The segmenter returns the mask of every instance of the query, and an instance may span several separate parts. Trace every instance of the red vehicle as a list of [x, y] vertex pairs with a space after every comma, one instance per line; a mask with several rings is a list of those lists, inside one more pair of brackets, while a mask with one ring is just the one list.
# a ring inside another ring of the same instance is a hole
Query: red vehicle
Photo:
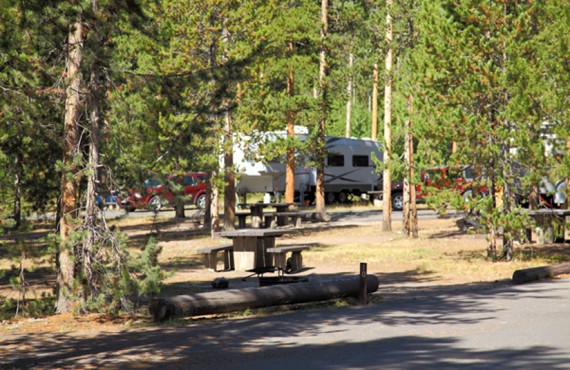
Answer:
[[122, 200], [122, 206], [128, 211], [133, 211], [137, 209], [146, 208], [158, 211], [163, 205], [170, 204], [174, 204], [177, 196], [167, 183], [177, 183], [182, 187], [184, 200], [185, 203], [195, 205], [200, 209], [204, 209], [206, 205], [206, 186], [207, 174], [203, 172], [169, 176], [165, 184], [159, 179], [154, 178], [144, 181], [143, 186], [145, 189], [144, 193], [133, 189], [129, 189], [129, 196]]
[[[422, 172], [421, 177], [422, 184], [421, 195], [423, 197], [429, 195], [429, 187], [440, 189], [452, 189], [463, 196], [464, 199], [467, 199], [473, 195], [473, 188], [472, 184], [475, 177], [475, 169], [471, 166], [462, 166], [460, 167], [437, 167], [428, 169]], [[484, 194], [488, 194], [488, 188], [483, 185], [479, 187], [479, 193]]]

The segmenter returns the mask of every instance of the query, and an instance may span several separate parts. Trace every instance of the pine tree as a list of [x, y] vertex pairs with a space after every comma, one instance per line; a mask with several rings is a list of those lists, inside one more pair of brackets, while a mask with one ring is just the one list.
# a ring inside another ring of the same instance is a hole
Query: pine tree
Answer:
[[[5, 2], [0, 11], [0, 30], [3, 34], [0, 75], [2, 95], [0, 93], [0, 133], [0, 155], [7, 181], [2, 187], [6, 204], [10, 198], [11, 210], [3, 209], [15, 222], [13, 227], [18, 227], [27, 213], [34, 210], [41, 212], [53, 206], [57, 197], [59, 181], [48, 175], [55, 172], [55, 163], [61, 158], [61, 147], [58, 135], [62, 124], [54, 118], [62, 114], [58, 104], [61, 98], [60, 89], [53, 88], [53, 70], [50, 64], [50, 56], [42, 47], [51, 42], [46, 35], [27, 31], [36, 27], [42, 20], [40, 14], [29, 12], [25, 15], [19, 2]], [[45, 25], [44, 31], [51, 31], [53, 26]]]
[[[537, 67], [542, 63], [528, 52], [527, 41], [534, 39], [539, 28], [533, 15], [540, 6], [533, 3], [497, 3], [490, 1], [448, 1], [442, 5], [422, 4], [422, 42], [426, 52], [423, 71], [424, 93], [421, 106], [424, 112], [432, 111], [431, 116], [440, 122], [425, 126], [433, 136], [449, 142], [454, 141], [458, 143], [458, 152], [452, 156], [447, 155], [451, 163], [473, 163], [481, 168], [480, 173], [486, 177], [478, 179], [475, 186], [483, 184], [488, 186], [494, 195], [485, 199], [478, 197], [472, 201], [481, 212], [481, 219], [489, 233], [488, 256], [494, 259], [496, 255], [496, 236], [500, 226], [503, 230], [503, 251], [500, 256], [509, 260], [512, 256], [512, 242], [522, 221], [515, 206], [516, 192], [524, 194], [528, 191], [523, 185], [532, 185], [543, 174], [547, 158], [538, 154], [542, 150], [527, 139], [537, 136], [542, 114], [530, 98], [534, 94], [525, 81], [536, 79]], [[526, 179], [516, 170], [517, 160], [527, 162], [534, 171]], [[502, 197], [494, 196], [496, 190], [500, 190]], [[519, 150], [513, 155], [514, 146]], [[524, 153], [537, 153], [528, 156]]]

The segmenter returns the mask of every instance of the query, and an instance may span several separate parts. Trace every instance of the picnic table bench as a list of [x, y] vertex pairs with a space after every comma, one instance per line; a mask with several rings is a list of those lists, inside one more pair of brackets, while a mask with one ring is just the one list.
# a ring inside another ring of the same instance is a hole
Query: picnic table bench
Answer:
[[225, 271], [234, 270], [235, 268], [233, 252], [233, 244], [225, 244], [221, 245], [201, 248], [197, 249], [197, 252], [204, 255], [204, 262], [207, 268], [214, 271], [217, 271], [218, 257], [218, 252], [223, 252], [223, 256], [224, 268]]
[[264, 213], [265, 228], [266, 227], [285, 226], [291, 223], [296, 227], [300, 227], [302, 222], [302, 218], [309, 218], [312, 212], [308, 211], [284, 211], [282, 212], [276, 212]]
[[[292, 246], [279, 246], [267, 248], [267, 252], [274, 254], [274, 262], [275, 268], [282, 273], [285, 272], [290, 273], [299, 271], [302, 267], [302, 251], [310, 249], [310, 246], [304, 245], [296, 245]], [[292, 254], [290, 258], [288, 263], [287, 255], [288, 253]]]

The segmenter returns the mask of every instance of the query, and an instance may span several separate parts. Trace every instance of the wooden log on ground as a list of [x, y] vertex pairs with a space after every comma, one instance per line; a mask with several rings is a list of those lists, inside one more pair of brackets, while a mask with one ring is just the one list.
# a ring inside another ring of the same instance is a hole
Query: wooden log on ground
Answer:
[[[278, 305], [310, 302], [323, 301], [345, 297], [358, 297], [360, 288], [360, 277], [356, 277], [313, 283], [299, 283], [240, 289], [234, 289], [208, 292], [157, 299], [150, 302], [149, 311], [155, 321], [161, 321], [175, 317], [183, 317], [232, 312], [254, 308], [266, 307]], [[375, 275], [367, 275], [367, 290], [370, 294], [378, 289], [379, 281]]]
[[563, 263], [554, 265], [532, 268], [514, 271], [513, 275], [512, 280], [514, 284], [520, 284], [554, 277], [561, 274], [570, 273], [570, 263]]

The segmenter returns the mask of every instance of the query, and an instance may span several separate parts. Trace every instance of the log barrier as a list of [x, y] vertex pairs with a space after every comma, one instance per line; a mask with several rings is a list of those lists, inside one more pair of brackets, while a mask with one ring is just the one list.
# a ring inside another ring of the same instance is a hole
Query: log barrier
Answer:
[[[311, 283], [300, 283], [240, 289], [233, 289], [200, 293], [155, 299], [149, 303], [149, 312], [155, 321], [162, 321], [176, 317], [183, 317], [232, 312], [254, 308], [266, 307], [279, 305], [323, 301], [345, 297], [358, 297], [360, 292], [360, 279], [357, 277]], [[375, 292], [379, 286], [379, 279], [374, 275], [367, 275], [366, 284], [368, 293]]]
[[563, 263], [554, 265], [532, 268], [514, 271], [513, 275], [512, 280], [514, 284], [521, 284], [553, 277], [561, 274], [570, 273], [570, 263]]

